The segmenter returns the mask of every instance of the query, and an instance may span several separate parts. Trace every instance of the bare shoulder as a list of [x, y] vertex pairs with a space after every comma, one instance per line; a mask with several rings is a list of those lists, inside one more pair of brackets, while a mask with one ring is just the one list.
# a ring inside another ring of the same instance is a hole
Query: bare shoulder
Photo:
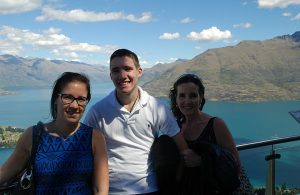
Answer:
[[235, 143], [232, 135], [224, 120], [220, 118], [216, 118], [216, 119], [214, 122], [214, 131], [216, 136], [216, 140], [219, 145], [229, 150], [235, 157], [239, 162], [239, 155], [236, 149]]
[[20, 137], [20, 139], [18, 141], [17, 145], [20, 145], [23, 149], [27, 149], [31, 150], [32, 142], [32, 135], [33, 127], [31, 126], [32, 127], [28, 127]]
[[225, 122], [222, 118], [216, 117], [213, 124], [213, 128], [216, 136], [219, 137], [227, 136], [231, 134], [229, 129]]
[[28, 159], [26, 158], [30, 155], [32, 146], [32, 127], [28, 127], [22, 134], [19, 139], [17, 143], [13, 155], [18, 159]]
[[93, 152], [94, 156], [100, 157], [102, 155], [95, 155], [98, 154], [104, 154], [106, 151], [106, 145], [105, 138], [102, 132], [98, 129], [93, 129], [92, 144], [93, 148]]
[[225, 122], [222, 118], [216, 117], [215, 117], [214, 121], [214, 125], [213, 123], [214, 127], [227, 127], [226, 123]]

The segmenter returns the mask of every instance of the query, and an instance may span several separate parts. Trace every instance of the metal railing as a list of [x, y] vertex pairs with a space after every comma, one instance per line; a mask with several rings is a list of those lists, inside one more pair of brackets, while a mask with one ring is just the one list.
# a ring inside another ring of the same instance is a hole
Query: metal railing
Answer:
[[238, 151], [246, 150], [251, 149], [267, 146], [272, 146], [271, 149], [270, 154], [265, 157], [266, 162], [267, 161], [270, 161], [269, 166], [269, 170], [271, 170], [270, 176], [271, 175], [270, 181], [266, 186], [266, 195], [275, 195], [275, 160], [280, 158], [280, 154], [276, 154], [274, 149], [274, 145], [278, 144], [291, 142], [296, 141], [300, 141], [300, 135], [293, 135], [295, 136], [290, 136], [281, 138], [277, 138], [269, 140], [260, 141], [256, 142], [241, 144], [240, 144], [236, 146]]
[[276, 138], [274, 139], [261, 141], [249, 143], [244, 144], [240, 144], [236, 146], [238, 151], [250, 149], [266, 146], [270, 145], [274, 146], [273, 145], [284, 143], [295, 141], [299, 141], [300, 139], [300, 135], [293, 135], [295, 136], [291, 136], [282, 138]]

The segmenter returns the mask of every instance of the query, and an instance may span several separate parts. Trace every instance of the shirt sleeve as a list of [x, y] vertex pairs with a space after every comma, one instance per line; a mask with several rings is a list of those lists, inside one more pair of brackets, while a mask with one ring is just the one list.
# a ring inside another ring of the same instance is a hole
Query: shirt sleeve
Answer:
[[158, 105], [158, 119], [160, 123], [160, 127], [159, 130], [161, 134], [164, 134], [169, 136], [172, 137], [176, 135], [180, 132], [180, 129], [174, 116], [170, 109], [162, 102], [159, 102]]
[[99, 123], [96, 111], [95, 111], [94, 107], [91, 107], [88, 112], [87, 112], [85, 117], [83, 123], [96, 129], [101, 129], [99, 125]]

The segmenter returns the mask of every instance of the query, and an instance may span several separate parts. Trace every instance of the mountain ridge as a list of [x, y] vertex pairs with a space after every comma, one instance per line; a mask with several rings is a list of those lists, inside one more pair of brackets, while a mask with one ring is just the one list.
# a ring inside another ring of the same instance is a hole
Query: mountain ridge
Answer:
[[297, 32], [292, 35], [279, 36], [274, 38], [262, 41], [242, 41], [234, 46], [229, 46], [221, 48], [210, 49], [196, 56], [192, 59], [186, 62], [178, 64], [143, 86], [151, 94], [155, 96], [168, 96], [168, 92], [176, 78], [182, 74], [187, 73], [192, 73], [196, 74], [202, 78], [206, 89], [206, 96], [208, 100], [223, 101], [262, 101], [285, 100], [300, 100], [300, 41], [299, 43], [300, 32]]
[[[180, 59], [171, 63], [157, 64], [150, 68], [144, 68], [142, 76], [139, 83], [151, 94], [155, 96], [162, 96], [166, 97], [173, 83], [181, 74], [188, 73], [192, 73], [196, 74], [202, 78], [206, 89], [206, 98], [213, 101], [251, 101], [296, 100], [300, 100], [300, 30], [290, 35], [284, 35], [264, 40], [248, 40], [242, 41], [235, 45], [220, 48], [210, 49], [190, 59]], [[0, 56], [0, 89], [3, 89], [1, 94], [12, 94], [8, 91], [3, 91], [8, 87], [51, 86], [53, 82], [62, 72], [69, 71], [83, 72], [89, 76], [92, 83], [106, 82], [110, 81], [109, 72], [109, 66], [91, 65], [85, 63], [59, 60], [47, 60], [39, 58], [26, 58], [5, 54]]]
[[87, 74], [90, 78], [92, 82], [102, 82], [109, 81], [109, 68], [104, 66], [98, 66], [90, 65], [85, 63], [69, 61], [57, 60], [47, 60], [39, 58], [25, 58], [6, 54], [4, 55], [0, 55], [0, 88], [15, 87], [45, 86], [51, 86], [53, 82], [62, 72], [69, 71], [74, 71], [83, 73]]

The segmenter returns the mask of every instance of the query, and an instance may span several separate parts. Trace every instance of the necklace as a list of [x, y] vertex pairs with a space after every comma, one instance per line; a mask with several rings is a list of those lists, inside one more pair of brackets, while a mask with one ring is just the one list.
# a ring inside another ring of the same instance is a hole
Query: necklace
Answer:
[[138, 94], [130, 110], [131, 113], [132, 111], [139, 99], [139, 91]]

